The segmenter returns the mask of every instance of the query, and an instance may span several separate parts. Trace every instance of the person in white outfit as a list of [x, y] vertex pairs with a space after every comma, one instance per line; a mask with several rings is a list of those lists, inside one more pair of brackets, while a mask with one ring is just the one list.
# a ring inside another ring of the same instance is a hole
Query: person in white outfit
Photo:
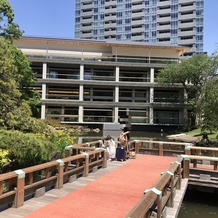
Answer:
[[104, 141], [104, 146], [107, 150], [108, 154], [108, 158], [110, 162], [111, 161], [115, 160], [116, 156], [116, 144], [115, 142], [109, 134], [103, 141]]

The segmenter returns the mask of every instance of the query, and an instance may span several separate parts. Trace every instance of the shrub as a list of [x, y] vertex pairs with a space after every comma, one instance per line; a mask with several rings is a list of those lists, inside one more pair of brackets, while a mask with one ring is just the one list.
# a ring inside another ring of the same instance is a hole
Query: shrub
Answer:
[[54, 149], [54, 147], [52, 143], [48, 140], [43, 139], [34, 134], [30, 133], [24, 133], [17, 131], [12, 131], [0, 130], [0, 149], [7, 150], [8, 154], [6, 156], [8, 162], [14, 162], [16, 159], [16, 167], [17, 169], [35, 165], [38, 164], [48, 161], [50, 157], [50, 155]]

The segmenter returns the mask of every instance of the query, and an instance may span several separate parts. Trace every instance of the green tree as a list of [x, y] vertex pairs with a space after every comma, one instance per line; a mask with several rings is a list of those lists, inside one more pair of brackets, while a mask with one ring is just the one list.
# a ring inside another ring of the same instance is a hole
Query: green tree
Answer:
[[13, 39], [17, 39], [22, 36], [22, 32], [17, 24], [13, 22], [14, 18], [14, 14], [10, 4], [7, 0], [1, 0], [0, 3], [0, 93], [0, 126], [3, 126], [9, 129], [18, 129], [24, 131], [30, 131], [38, 129], [41, 123], [37, 126], [36, 122], [33, 122], [32, 113], [36, 111], [36, 105], [40, 103], [38, 94], [32, 89], [33, 85], [36, 81], [36, 76], [33, 72], [30, 66], [30, 63], [26, 56], [18, 48], [13, 45]]
[[[162, 84], [172, 84], [179, 83], [183, 85], [186, 95], [186, 101], [189, 107], [193, 112], [195, 116], [197, 122], [203, 125], [206, 120], [201, 118], [204, 118], [208, 117], [207, 113], [210, 112], [206, 108], [206, 104], [202, 104], [202, 102], [207, 102], [208, 100], [205, 94], [205, 88], [209, 85], [214, 88], [215, 83], [210, 82], [217, 76], [218, 62], [218, 57], [216, 53], [212, 54], [214, 55], [209, 56], [204, 54], [196, 55], [186, 59], [181, 59], [177, 64], [168, 66], [168, 67], [160, 71], [158, 76], [157, 81]], [[213, 96], [211, 93], [210, 97], [213, 98]]]
[[19, 28], [19, 25], [14, 22], [14, 13], [12, 8], [8, 0], [1, 0], [0, 3], [0, 36], [4, 36], [3, 37], [11, 40], [20, 38], [22, 36], [22, 32]]
[[200, 122], [202, 125], [203, 126], [212, 130], [213, 129], [218, 129], [218, 121], [217, 123], [218, 117], [218, 109], [217, 111], [218, 105], [218, 76], [214, 76], [216, 77], [209, 78], [207, 82], [203, 88], [202, 89], [201, 95], [198, 99], [197, 104], [197, 110], [199, 117]]

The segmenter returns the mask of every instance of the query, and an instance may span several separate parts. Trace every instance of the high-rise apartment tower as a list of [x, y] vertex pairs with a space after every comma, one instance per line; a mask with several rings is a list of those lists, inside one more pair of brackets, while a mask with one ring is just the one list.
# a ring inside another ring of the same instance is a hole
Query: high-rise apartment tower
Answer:
[[88, 39], [109, 40], [125, 40], [140, 41], [154, 43], [162, 43], [166, 44], [186, 46], [191, 48], [186, 55], [190, 55], [194, 53], [198, 54], [203, 52], [204, 10], [204, 0], [75, 0], [75, 38]]

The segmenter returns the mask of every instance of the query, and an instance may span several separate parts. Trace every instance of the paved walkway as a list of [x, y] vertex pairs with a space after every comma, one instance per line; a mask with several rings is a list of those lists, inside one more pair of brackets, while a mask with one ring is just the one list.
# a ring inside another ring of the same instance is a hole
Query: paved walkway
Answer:
[[63, 189], [59, 190], [52, 190], [48, 192], [44, 196], [26, 201], [23, 207], [17, 209], [13, 208], [7, 210], [0, 213], [0, 217], [17, 218], [23, 217], [30, 218], [63, 218], [72, 217], [81, 218], [85, 217], [94, 218], [102, 217], [107, 218], [124, 218], [126, 215], [138, 201], [142, 196], [145, 189], [151, 188], [162, 172], [166, 170], [169, 167], [170, 163], [176, 159], [175, 157], [165, 157], [146, 155], [142, 155], [133, 160], [129, 160], [125, 162], [110, 162], [107, 169], [101, 169], [95, 173], [91, 173], [87, 178], [82, 177], [72, 183], [65, 184]]

